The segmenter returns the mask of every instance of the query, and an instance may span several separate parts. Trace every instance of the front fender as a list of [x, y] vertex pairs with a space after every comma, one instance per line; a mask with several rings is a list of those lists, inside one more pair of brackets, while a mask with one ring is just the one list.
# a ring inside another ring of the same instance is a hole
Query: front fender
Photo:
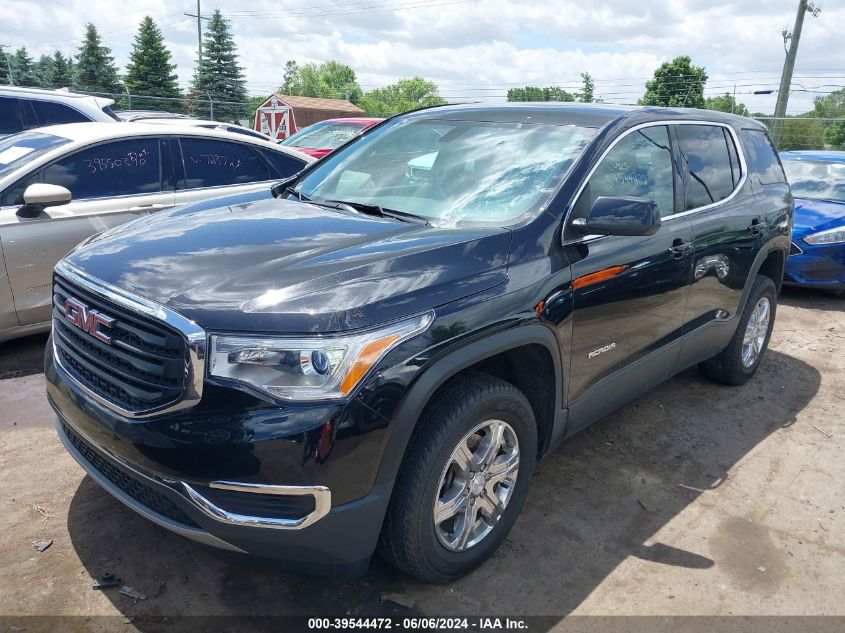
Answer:
[[394, 413], [394, 428], [387, 443], [376, 477], [376, 484], [394, 482], [413, 433], [426, 405], [439, 388], [459, 372], [500, 353], [526, 345], [539, 344], [548, 350], [553, 360], [555, 374], [554, 407], [555, 418], [550, 438], [560, 437], [566, 422], [560, 400], [564, 378], [557, 340], [551, 330], [538, 322], [516, 326], [480, 339], [449, 349], [417, 376]]

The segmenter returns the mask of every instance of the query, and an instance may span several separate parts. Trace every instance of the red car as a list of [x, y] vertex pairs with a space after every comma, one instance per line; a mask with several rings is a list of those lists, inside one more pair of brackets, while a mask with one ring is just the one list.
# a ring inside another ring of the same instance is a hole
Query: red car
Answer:
[[278, 143], [285, 146], [289, 146], [316, 158], [321, 158], [364, 130], [384, 120], [380, 118], [336, 118], [321, 121], [302, 129]]

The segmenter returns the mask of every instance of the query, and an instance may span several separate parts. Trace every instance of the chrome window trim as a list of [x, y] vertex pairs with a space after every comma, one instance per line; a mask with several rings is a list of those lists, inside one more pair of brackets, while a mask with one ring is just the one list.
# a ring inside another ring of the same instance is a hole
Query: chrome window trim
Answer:
[[[328, 514], [331, 509], [331, 493], [328, 487], [319, 485], [309, 486], [302, 486], [259, 484], [224, 481], [212, 481], [207, 485], [211, 488], [230, 490], [238, 492], [297, 496], [312, 495], [315, 501], [315, 509], [304, 517], [293, 519], [262, 517], [232, 513], [222, 509], [210, 501], [189, 484], [180, 480], [168, 478], [151, 472], [147, 472], [94, 442], [88, 435], [74, 426], [73, 430], [108, 458], [135, 475], [156, 485], [166, 486], [187, 500], [204, 514], [215, 521], [232, 525], [278, 529], [302, 529], [311, 525]], [[91, 472], [87, 467], [88, 461], [73, 446], [71, 453], [87, 472]], [[72, 446], [61, 427], [61, 423], [56, 426], [63, 444]], [[160, 516], [136, 501], [148, 514], [141, 513], [150, 518], [149, 514]], [[169, 529], [174, 529], [169, 525], [162, 525]], [[138, 510], [135, 504], [129, 507]], [[98, 483], [103, 476], [97, 476]], [[169, 520], [174, 525], [180, 525]], [[93, 466], [94, 472], [99, 473]]]
[[103, 398], [75, 379], [62, 364], [56, 348], [55, 336], [53, 339], [53, 347], [54, 361], [63, 371], [76, 387], [80, 389], [99, 404], [123, 416], [133, 419], [143, 419], [158, 415], [168, 414], [190, 408], [198, 404], [202, 397], [207, 343], [207, 336], [204, 330], [191, 320], [163, 305], [107, 283], [73, 267], [62, 259], [55, 267], [55, 272], [92, 293], [132, 311], [140, 313], [166, 324], [180, 332], [187, 342], [189, 353], [187, 371], [186, 386], [181, 398], [174, 403], [136, 412], [126, 410]]
[[[675, 213], [661, 218], [661, 224], [667, 221], [687, 216], [717, 207], [728, 202], [734, 198], [745, 185], [748, 179], [748, 170], [744, 152], [737, 133], [729, 124], [718, 122], [702, 120], [660, 120], [637, 125], [626, 130], [612, 141], [610, 145], [604, 150], [580, 185], [567, 208], [563, 222], [565, 228], [575, 205], [595, 172], [618, 142], [630, 134], [646, 128], [652, 127], [676, 125], [703, 125], [719, 127], [727, 129], [734, 143], [739, 160], [741, 172], [741, 178], [729, 196], [719, 201], [696, 208]], [[589, 235], [562, 242], [567, 245], [586, 242], [610, 236], [602, 235]]]

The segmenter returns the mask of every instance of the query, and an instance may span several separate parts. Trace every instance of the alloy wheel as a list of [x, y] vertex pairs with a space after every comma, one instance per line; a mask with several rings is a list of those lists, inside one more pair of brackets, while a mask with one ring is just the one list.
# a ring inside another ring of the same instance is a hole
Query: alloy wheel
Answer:
[[512, 496], [519, 468], [520, 453], [516, 433], [508, 423], [495, 419], [481, 422], [461, 439], [453, 451], [442, 473], [433, 508], [433, 519], [438, 539], [443, 546], [452, 551], [463, 551], [477, 544], [490, 534], [507, 506]]
[[742, 362], [744, 367], [749, 368], [753, 366], [759, 356], [764, 344], [768, 331], [770, 319], [770, 300], [766, 297], [762, 297], [758, 302], [754, 309], [747, 324], [743, 340], [742, 351]]

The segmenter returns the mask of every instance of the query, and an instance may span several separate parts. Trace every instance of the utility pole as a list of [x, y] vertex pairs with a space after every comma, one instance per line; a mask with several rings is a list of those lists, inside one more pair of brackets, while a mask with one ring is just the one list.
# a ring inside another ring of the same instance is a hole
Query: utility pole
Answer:
[[196, 14], [186, 13], [183, 15], [196, 18], [197, 22], [198, 51], [198, 63], [201, 63], [202, 59], [202, 20], [207, 20], [210, 18], [202, 16], [201, 11], [201, 0], [197, 0], [197, 5]]
[[805, 14], [808, 10], [813, 17], [817, 17], [822, 10], [808, 0], [800, 0], [792, 33], [783, 30], [784, 45], [789, 40], [789, 49], [787, 50], [774, 115], [772, 134], [772, 141], [777, 149], [783, 125], [783, 119], [786, 115], [787, 108], [793, 72]]
[[[10, 55], [8, 54], [5, 56], [6, 60], [9, 79], [9, 84], [15, 86], [14, 81], [12, 69], [10, 61]], [[0, 45], [0, 48], [8, 48], [11, 53], [12, 47], [8, 45]]]

